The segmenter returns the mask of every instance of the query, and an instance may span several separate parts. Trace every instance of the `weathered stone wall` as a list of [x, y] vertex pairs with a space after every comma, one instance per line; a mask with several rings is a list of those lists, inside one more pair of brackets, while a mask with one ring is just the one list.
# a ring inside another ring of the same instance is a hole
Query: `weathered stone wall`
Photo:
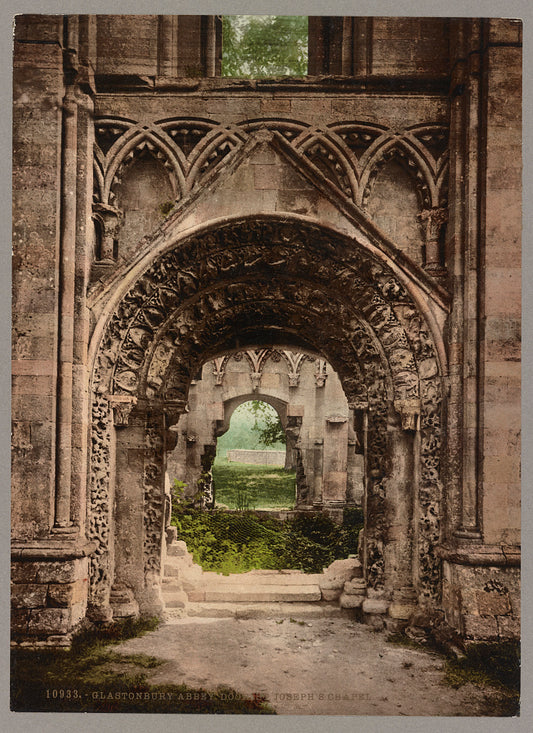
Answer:
[[13, 380], [12, 388], [13, 450], [13, 487], [12, 520], [14, 538], [26, 540], [46, 536], [53, 522], [56, 442], [55, 435], [58, 329], [59, 266], [57, 252], [60, 233], [59, 187], [61, 178], [62, 104], [64, 89], [62, 66], [62, 18], [54, 15], [44, 20], [39, 16], [28, 16], [23, 23], [18, 23], [15, 37], [16, 51], [14, 61], [13, 218]]
[[273, 450], [232, 449], [227, 451], [227, 460], [230, 462], [237, 462], [256, 465], [264, 465], [283, 466], [285, 462], [285, 451]]

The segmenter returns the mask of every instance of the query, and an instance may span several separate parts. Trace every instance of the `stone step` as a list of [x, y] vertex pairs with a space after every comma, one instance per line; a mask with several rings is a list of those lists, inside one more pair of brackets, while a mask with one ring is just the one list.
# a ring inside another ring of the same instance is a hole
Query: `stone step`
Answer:
[[235, 603], [242, 602], [318, 602], [322, 597], [320, 589], [317, 585], [289, 586], [280, 586], [272, 585], [263, 587], [251, 586], [247, 584], [239, 585], [235, 584], [216, 588], [211, 587], [188, 589], [184, 586], [194, 598], [208, 602], [231, 602]]
[[[352, 618], [352, 612], [341, 608], [336, 604], [331, 604], [322, 602], [312, 603], [229, 603], [231, 602], [221, 603], [209, 602], [211, 603], [189, 603], [187, 609], [187, 616], [192, 617], [217, 618], [258, 619], [263, 618], [278, 619], [283, 618], [288, 619], [292, 618], [296, 620], [305, 619], [341, 617]], [[171, 619], [166, 622], [171, 624]]]
[[171, 593], [166, 593], [162, 594], [162, 598], [164, 602], [166, 608], [170, 609], [173, 608], [185, 608], [187, 605], [189, 600], [187, 594], [183, 591], [175, 591]]
[[202, 578], [201, 583], [202, 587], [213, 589], [223, 587], [237, 585], [251, 585], [262, 588], [270, 586], [314, 586], [318, 585], [321, 576], [317, 574], [291, 574], [274, 572], [276, 574], [265, 575], [254, 573], [250, 573], [234, 574], [225, 576], [220, 574], [208, 572], [204, 572]]

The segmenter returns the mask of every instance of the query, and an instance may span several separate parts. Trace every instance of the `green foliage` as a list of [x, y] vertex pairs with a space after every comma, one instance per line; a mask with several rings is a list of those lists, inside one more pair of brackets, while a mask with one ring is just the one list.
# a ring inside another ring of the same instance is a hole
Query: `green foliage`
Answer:
[[261, 442], [267, 446], [271, 446], [281, 444], [286, 446], [286, 435], [281, 423], [279, 415], [272, 407], [263, 401], [254, 400], [250, 403], [252, 412], [255, 416], [255, 421], [252, 429], [259, 434]]
[[295, 473], [286, 471], [279, 467], [231, 463], [218, 459], [212, 470], [216, 501], [232, 509], [243, 510], [257, 508], [290, 508], [294, 505], [295, 497]]
[[[224, 458], [228, 449], [269, 449], [284, 450], [284, 441], [279, 441], [275, 443], [265, 443], [262, 438], [263, 427], [268, 435], [267, 426], [262, 416], [257, 414], [252, 407], [253, 403], [249, 401], [242, 404], [236, 408], [231, 418], [230, 427], [228, 431], [217, 439], [217, 457]], [[264, 414], [270, 413], [273, 421], [278, 415], [273, 408], [265, 403], [260, 403], [266, 406]]]
[[334, 560], [351, 554], [356, 547], [360, 526], [339, 526], [326, 516], [306, 513], [299, 514], [293, 519], [282, 521], [246, 512], [234, 514], [220, 510], [202, 511], [192, 509], [174, 518], [179, 530], [179, 538], [185, 541], [196, 562], [205, 569], [226, 574], [244, 572], [254, 569], [300, 569], [306, 572], [319, 572]]
[[71, 649], [13, 650], [11, 656], [11, 709], [18, 712], [101, 712], [273, 714], [273, 710], [264, 704], [261, 699], [247, 699], [236, 692], [222, 687], [210, 692], [181, 685], [151, 685], [146, 679], [146, 671], [163, 664], [161, 660], [142, 654], [122, 655], [105, 648], [107, 644], [118, 642], [156, 628], [158, 619], [128, 619], [122, 622], [84, 632], [75, 637]]
[[164, 201], [166, 202], [160, 204], [159, 207], [159, 211], [160, 209], [161, 216], [165, 218], [172, 210], [174, 208], [175, 202], [173, 201]]
[[308, 21], [306, 16], [243, 15], [239, 16], [224, 16], [222, 22], [223, 49], [222, 56], [222, 75], [228, 77], [243, 77], [258, 78], [270, 76], [306, 76], [307, 70]]

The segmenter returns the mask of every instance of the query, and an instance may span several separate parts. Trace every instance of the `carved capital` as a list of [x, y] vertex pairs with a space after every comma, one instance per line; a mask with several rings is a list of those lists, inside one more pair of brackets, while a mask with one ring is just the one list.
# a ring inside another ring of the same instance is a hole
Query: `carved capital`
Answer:
[[315, 377], [315, 383], [317, 388], [321, 388], [325, 386], [326, 378], [327, 380], [326, 366], [326, 362], [321, 359], [317, 359], [315, 363], [316, 368]]
[[418, 429], [419, 420], [421, 409], [420, 400], [416, 399], [412, 400], [394, 400], [394, 408], [400, 417], [401, 421], [401, 426], [403, 430], [414, 431]]
[[114, 425], [117, 427], [127, 426], [128, 424], [130, 414], [133, 408], [137, 403], [137, 397], [130, 395], [108, 395], [109, 404], [113, 410]]
[[441, 262], [441, 257], [439, 241], [442, 228], [448, 219], [448, 210], [445, 208], [424, 209], [418, 217], [421, 222], [425, 224], [425, 260], [424, 269], [431, 274], [435, 276], [445, 275], [445, 270]]
[[190, 411], [186, 400], [168, 400], [163, 405], [163, 410], [165, 417], [167, 428], [178, 423], [180, 416]]
[[294, 372], [290, 372], [288, 375], [289, 387], [295, 388], [298, 387], [299, 383], [300, 376], [298, 373]]
[[448, 220], [448, 212], [447, 208], [432, 208], [430, 209], [424, 209], [418, 216], [421, 222], [425, 222], [425, 233], [426, 243], [433, 241], [438, 241], [442, 227]]

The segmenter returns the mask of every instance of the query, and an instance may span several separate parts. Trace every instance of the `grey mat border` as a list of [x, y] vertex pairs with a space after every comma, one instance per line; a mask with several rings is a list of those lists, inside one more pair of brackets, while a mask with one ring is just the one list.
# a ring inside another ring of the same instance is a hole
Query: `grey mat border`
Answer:
[[[531, 730], [533, 721], [531, 659], [532, 627], [525, 622], [522, 638], [525, 659], [523, 677], [522, 713], [520, 718], [421, 718], [366, 716], [280, 716], [274, 717], [181, 715], [13, 713], [9, 712], [9, 493], [10, 379], [9, 348], [11, 336], [9, 320], [11, 280], [10, 266], [11, 136], [11, 112], [12, 26], [13, 16], [20, 13], [141, 13], [150, 14], [219, 13], [223, 14], [260, 13], [288, 13], [287, 0], [234, 1], [190, 0], [138, 0], [134, 1], [100, 0], [77, 2], [65, 0], [3, 0], [0, 10], [0, 101], [0, 137], [4, 157], [0, 182], [0, 212], [3, 225], [0, 252], [0, 338], [3, 355], [0, 372], [0, 425], [2, 429], [0, 444], [0, 466], [4, 479], [0, 491], [0, 646], [2, 653], [0, 671], [0, 730], [25, 733], [35, 727], [42, 733], [81, 731], [144, 733], [147, 727], [154, 733], [229, 731], [290, 731], [295, 733], [333, 731], [364, 731], [462, 732], [466, 729], [471, 733]], [[465, 17], [512, 17], [524, 20], [524, 133], [523, 298], [523, 446], [533, 445], [533, 429], [533, 288], [527, 288], [533, 276], [533, 216], [528, 212], [532, 202], [533, 180], [533, 5], [531, 0], [400, 0], [339, 0], [327, 4], [318, 0], [298, 0], [290, 5], [289, 13], [298, 14], [322, 14]], [[525, 609], [531, 610], [533, 594], [531, 563], [533, 535], [529, 528], [533, 513], [533, 499], [528, 489], [533, 473], [533, 453], [523, 449], [523, 527], [524, 563], [522, 592]]]

